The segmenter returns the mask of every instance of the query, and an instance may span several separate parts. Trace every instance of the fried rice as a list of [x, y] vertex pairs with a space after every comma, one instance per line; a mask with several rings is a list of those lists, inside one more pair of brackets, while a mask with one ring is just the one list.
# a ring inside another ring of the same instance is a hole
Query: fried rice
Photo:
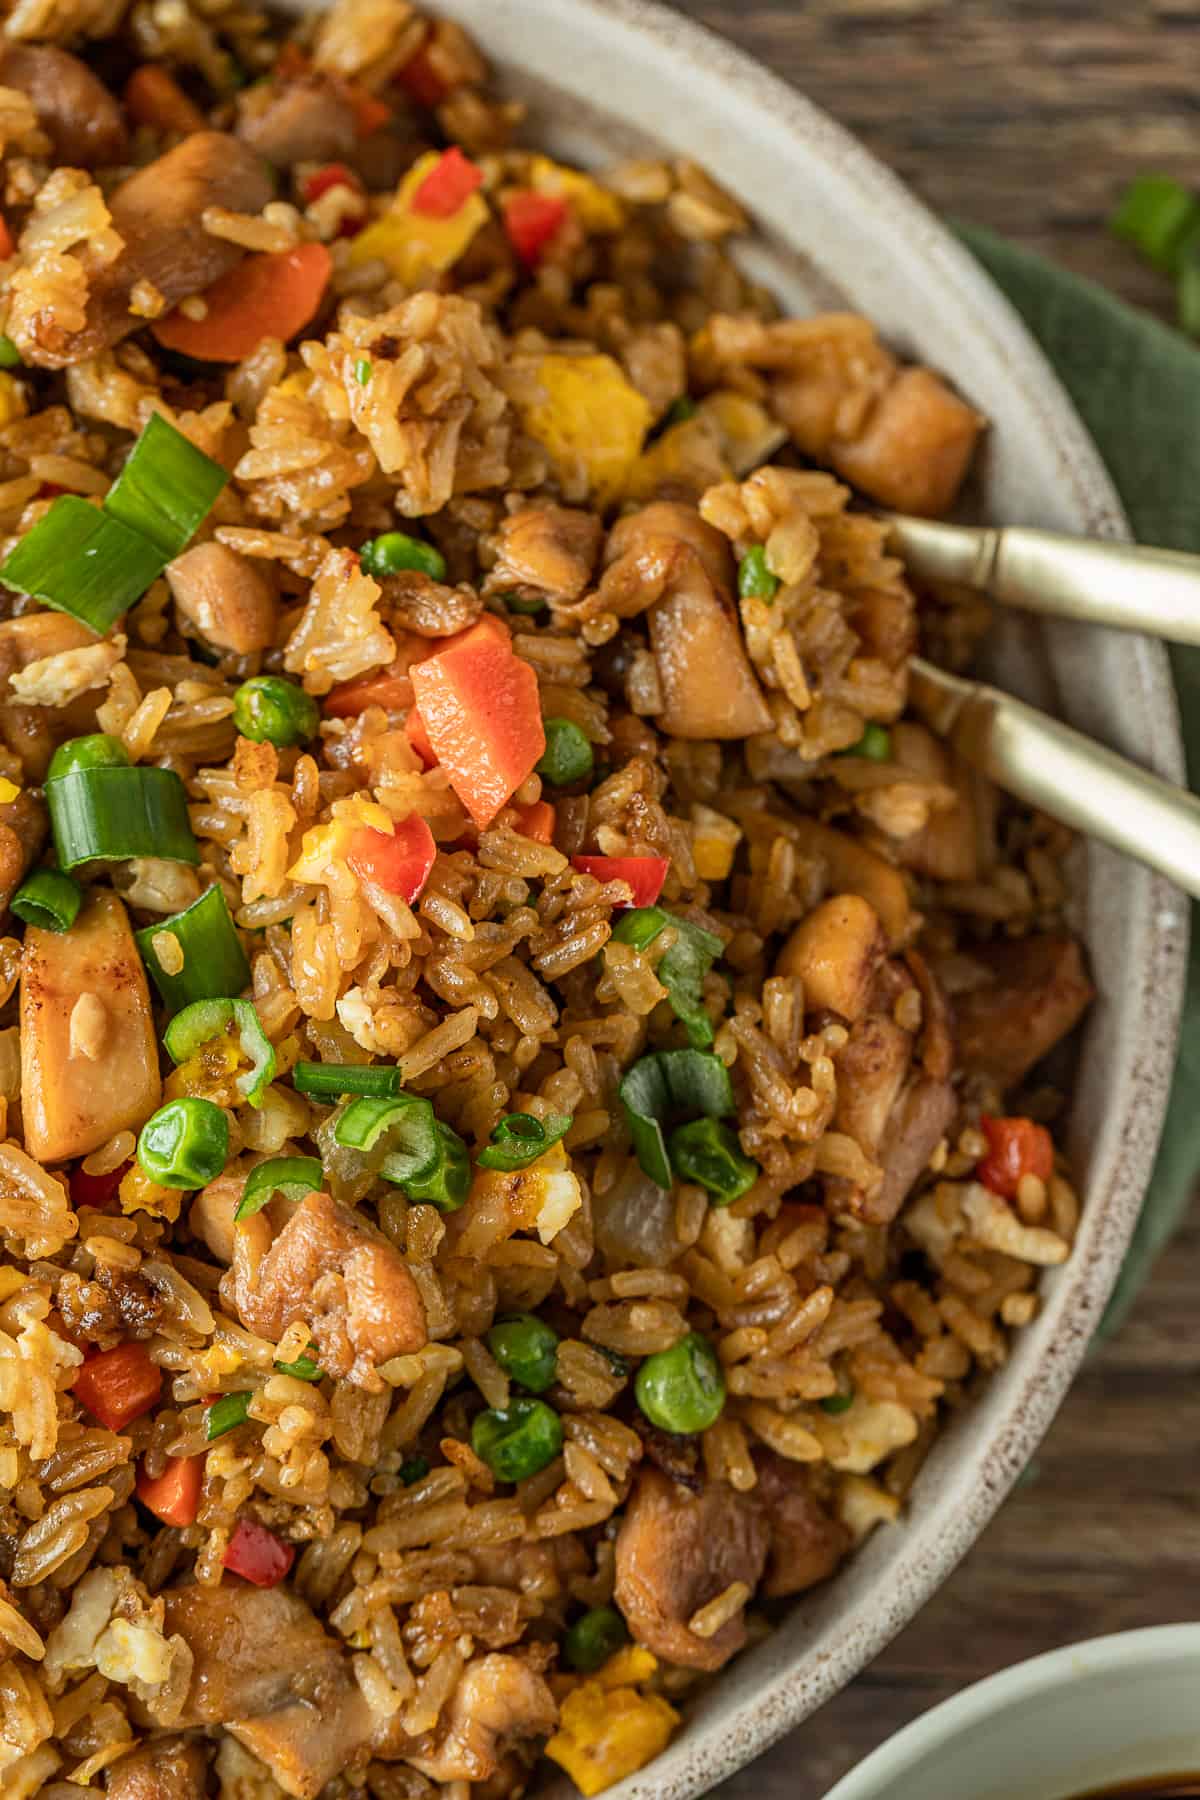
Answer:
[[[496, 96], [466, 34], [397, 0], [346, 0], [298, 25], [229, 4], [16, 0], [2, 34], [0, 480], [0, 576], [0, 894], [0, 1131], [0, 1786], [7, 1800], [329, 1800], [520, 1795], [546, 1755], [591, 1795], [645, 1764], [668, 1742], [693, 1691], [903, 1507], [930, 1444], [1037, 1312], [1039, 1272], [1069, 1256], [1078, 1203], [1049, 1134], [1063, 1091], [1053, 1059], [1092, 994], [1066, 919], [1065, 831], [1003, 799], [905, 711], [914, 646], [961, 663], [987, 620], [962, 594], [913, 592], [868, 501], [936, 514], [953, 504], [984, 422], [935, 372], [902, 364], [856, 315], [785, 319], [731, 254], [748, 216], [693, 163], [665, 158], [584, 173], [520, 144], [521, 108]], [[110, 530], [118, 478], [153, 418], [220, 491], [99, 629], [61, 552], [23, 587], [16, 574], [67, 517]], [[178, 793], [182, 818], [130, 851], [124, 818], [87, 812], [83, 857], [68, 853], [63, 793], [99, 792], [118, 768], [122, 794]], [[186, 1123], [184, 1148], [164, 1148], [163, 1114]]]

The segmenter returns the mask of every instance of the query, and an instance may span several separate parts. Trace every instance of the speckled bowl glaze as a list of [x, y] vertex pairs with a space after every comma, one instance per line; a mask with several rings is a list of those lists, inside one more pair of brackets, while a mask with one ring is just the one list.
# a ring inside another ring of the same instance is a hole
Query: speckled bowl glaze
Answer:
[[[890, 174], [807, 100], [711, 34], [644, 0], [430, 0], [473, 33], [508, 89], [531, 102], [530, 132], [558, 153], [595, 166], [623, 154], [668, 150], [695, 158], [750, 207], [762, 229], [745, 262], [799, 313], [837, 304], [867, 313], [896, 347], [943, 369], [993, 421], [971, 506], [975, 516], [1093, 534], [1124, 535], [1124, 516], [1100, 460], [1054, 376], [1005, 301], [966, 253]], [[1074, 1257], [1046, 1282], [1044, 1312], [1017, 1340], [1010, 1362], [940, 1440], [916, 1487], [905, 1523], [878, 1532], [834, 1583], [802, 1599], [772, 1638], [727, 1668], [693, 1707], [677, 1740], [653, 1765], [609, 1792], [613, 1800], [682, 1800], [709, 1790], [849, 1682], [944, 1580], [983, 1528], [1046, 1429], [1084, 1353], [1126, 1249], [1153, 1162], [1172, 1065], [1186, 949], [1186, 908], [1166, 883], [1092, 846], [1080, 855], [1079, 921], [1101, 994], [1086, 1029], [1068, 1136], [1087, 1203]], [[1111, 745], [1177, 781], [1183, 771], [1175, 703], [1163, 649], [1145, 640], [1020, 622], [1002, 633], [994, 655], [1002, 678]]]

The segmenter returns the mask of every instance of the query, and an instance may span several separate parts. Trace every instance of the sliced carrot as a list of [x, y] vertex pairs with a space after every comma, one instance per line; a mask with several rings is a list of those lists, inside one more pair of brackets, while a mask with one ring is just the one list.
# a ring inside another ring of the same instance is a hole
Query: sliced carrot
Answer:
[[15, 253], [15, 243], [10, 230], [5, 220], [0, 216], [0, 260], [7, 260]]
[[168, 1459], [162, 1475], [152, 1479], [140, 1470], [136, 1482], [137, 1497], [152, 1513], [168, 1525], [183, 1527], [193, 1523], [197, 1515], [205, 1458], [201, 1455]]
[[309, 241], [283, 252], [251, 254], [205, 291], [206, 317], [193, 320], [177, 309], [151, 326], [154, 336], [165, 347], [203, 361], [235, 363], [252, 353], [266, 336], [289, 340], [308, 324], [317, 312], [332, 269], [332, 259], [325, 245]]
[[118, 1431], [151, 1408], [159, 1397], [162, 1383], [162, 1370], [152, 1363], [143, 1343], [127, 1342], [89, 1357], [77, 1371], [70, 1385], [77, 1399], [109, 1430]]
[[404, 729], [409, 742], [428, 768], [434, 766], [437, 759], [419, 712], [414, 705], [406, 718]]
[[128, 79], [123, 92], [123, 101], [125, 108], [135, 123], [162, 131], [186, 135], [205, 129], [207, 122], [204, 115], [168, 72], [159, 65], [141, 65]]
[[392, 674], [389, 669], [368, 677], [349, 680], [334, 687], [323, 701], [323, 710], [327, 717], [355, 717], [370, 706], [380, 706], [386, 711], [395, 711], [412, 704], [412, 685], [407, 674]]
[[529, 774], [546, 749], [535, 671], [514, 653], [501, 626], [502, 642], [494, 624], [483, 618], [474, 626], [445, 643], [437, 653], [412, 667], [411, 675], [417, 706], [437, 760], [478, 826], [486, 827]]
[[552, 804], [543, 799], [526, 806], [518, 808], [516, 828], [519, 834], [537, 842], [548, 845], [552, 843], [556, 820], [556, 811]]

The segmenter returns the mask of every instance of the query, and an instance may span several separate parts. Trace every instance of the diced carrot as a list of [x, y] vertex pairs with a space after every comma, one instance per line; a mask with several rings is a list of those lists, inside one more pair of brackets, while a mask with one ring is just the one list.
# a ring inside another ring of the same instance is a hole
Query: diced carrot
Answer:
[[451, 785], [479, 827], [486, 827], [532, 770], [546, 749], [536, 678], [532, 667], [514, 654], [504, 628], [486, 619], [446, 642], [437, 653], [411, 668], [416, 704], [438, 763], [446, 770]]
[[393, 711], [412, 704], [412, 684], [407, 674], [392, 674], [390, 668], [370, 676], [349, 680], [334, 687], [322, 702], [324, 712], [327, 717], [354, 717], [370, 706], [380, 706], [386, 711]]
[[129, 78], [123, 92], [123, 104], [135, 123], [158, 130], [186, 135], [205, 129], [207, 122], [203, 113], [167, 71], [158, 65], [149, 64], [138, 67]]
[[7, 260], [15, 253], [15, 243], [6, 221], [0, 216], [0, 260]]
[[205, 1458], [202, 1454], [189, 1457], [169, 1458], [162, 1474], [154, 1479], [146, 1476], [143, 1470], [139, 1472], [136, 1482], [137, 1498], [156, 1516], [168, 1525], [183, 1527], [193, 1523], [197, 1515]]
[[151, 1360], [144, 1344], [130, 1341], [89, 1357], [75, 1374], [70, 1388], [77, 1398], [108, 1430], [117, 1431], [152, 1408], [161, 1392], [162, 1372]]
[[126, 1160], [105, 1175], [88, 1175], [80, 1162], [71, 1172], [69, 1179], [70, 1196], [74, 1207], [88, 1206], [101, 1210], [111, 1199], [118, 1189], [121, 1180], [131, 1166], [131, 1160]]
[[270, 1588], [278, 1584], [288, 1573], [295, 1559], [295, 1549], [256, 1521], [240, 1518], [224, 1554], [223, 1566], [257, 1586]]
[[642, 907], [654, 904], [660, 895], [669, 866], [669, 859], [652, 856], [632, 857], [611, 857], [599, 855], [578, 855], [571, 858], [572, 866], [581, 871], [592, 875], [601, 882], [623, 881], [631, 891], [633, 907]]
[[419, 712], [414, 704], [406, 718], [404, 729], [409, 742], [428, 768], [436, 764], [437, 759]]
[[427, 50], [423, 45], [397, 73], [396, 79], [413, 100], [430, 110], [445, 99], [450, 90], [431, 62]]
[[978, 1180], [993, 1192], [1007, 1199], [1015, 1199], [1021, 1179], [1026, 1175], [1032, 1175], [1044, 1182], [1053, 1174], [1054, 1150], [1052, 1137], [1044, 1127], [1025, 1117], [997, 1118], [984, 1115], [979, 1123], [989, 1146], [988, 1152], [977, 1165], [975, 1173]]
[[522, 835], [534, 841], [548, 845], [552, 843], [556, 820], [556, 812], [553, 804], [543, 799], [518, 809], [516, 829]]
[[456, 144], [445, 151], [437, 163], [411, 196], [410, 207], [413, 212], [435, 218], [448, 218], [457, 212], [484, 181], [482, 170], [467, 158]]
[[437, 846], [427, 822], [418, 815], [414, 814], [397, 824], [393, 835], [366, 827], [355, 832], [346, 856], [347, 865], [360, 879], [370, 881], [390, 892], [399, 894], [411, 905], [417, 900], [427, 881], [437, 855]]
[[558, 232], [569, 213], [568, 203], [562, 196], [545, 194], [530, 190], [518, 190], [508, 195], [503, 202], [503, 216], [506, 233], [518, 255], [527, 266], [536, 266], [544, 250]]
[[309, 241], [283, 252], [250, 254], [205, 291], [206, 317], [193, 320], [177, 309], [151, 326], [154, 336], [165, 347], [203, 361], [234, 363], [249, 355], [266, 336], [289, 340], [308, 324], [318, 310], [332, 269], [332, 259], [325, 245]]

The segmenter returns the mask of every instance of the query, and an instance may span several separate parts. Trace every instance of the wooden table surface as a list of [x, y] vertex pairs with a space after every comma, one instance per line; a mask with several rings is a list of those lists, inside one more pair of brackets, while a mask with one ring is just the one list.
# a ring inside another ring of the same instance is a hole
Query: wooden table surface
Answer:
[[[1171, 297], [1164, 283], [1106, 234], [1104, 221], [1125, 181], [1149, 165], [1200, 184], [1200, 124], [1196, 80], [1200, 46], [1200, 0], [675, 0], [679, 8], [723, 32], [787, 77], [852, 130], [936, 209], [987, 224], [1167, 316]], [[1189, 1226], [1164, 1256], [1124, 1330], [1080, 1378], [1039, 1453], [1037, 1477], [1018, 1489], [949, 1583], [864, 1675], [782, 1744], [720, 1789], [720, 1800], [819, 1800], [853, 1764], [906, 1722], [969, 1682], [1036, 1653], [1100, 1633], [1200, 1616], [1200, 1504], [1197, 1487], [1200, 1434], [1200, 1202]]]

